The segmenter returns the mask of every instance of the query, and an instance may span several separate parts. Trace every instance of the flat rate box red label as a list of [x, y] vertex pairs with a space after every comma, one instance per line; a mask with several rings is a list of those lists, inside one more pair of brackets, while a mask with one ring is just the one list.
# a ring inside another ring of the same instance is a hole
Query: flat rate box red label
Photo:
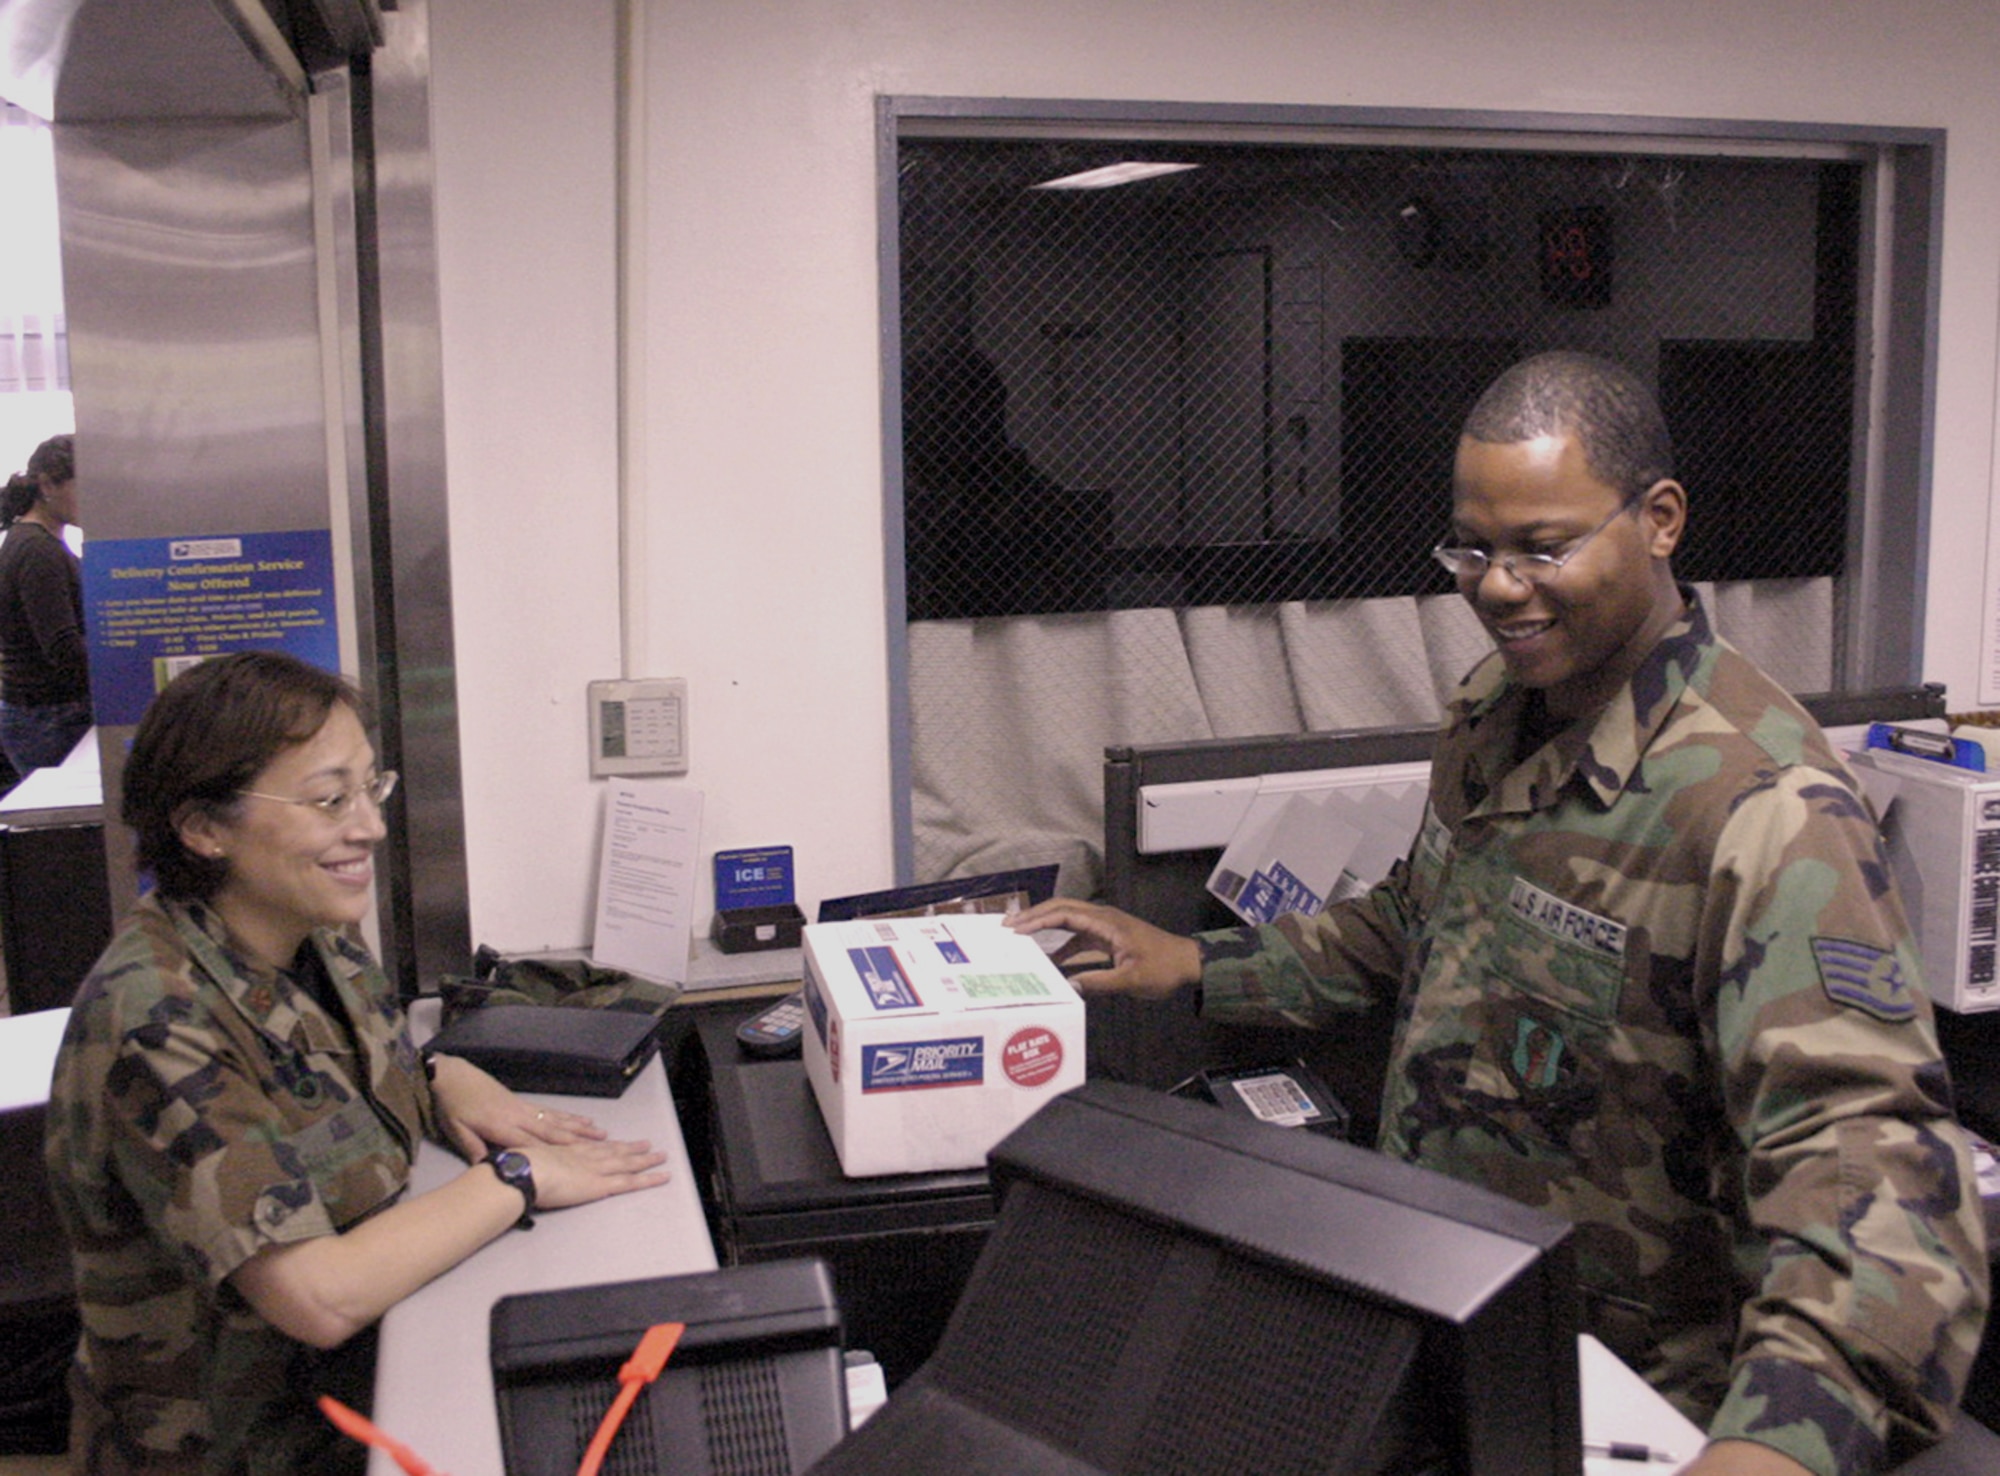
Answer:
[[1007, 1041], [1002, 1052], [1002, 1067], [1008, 1079], [1017, 1086], [1038, 1087], [1053, 1079], [1061, 1067], [1064, 1057], [1061, 1038], [1045, 1027], [1033, 1026], [1016, 1031]]

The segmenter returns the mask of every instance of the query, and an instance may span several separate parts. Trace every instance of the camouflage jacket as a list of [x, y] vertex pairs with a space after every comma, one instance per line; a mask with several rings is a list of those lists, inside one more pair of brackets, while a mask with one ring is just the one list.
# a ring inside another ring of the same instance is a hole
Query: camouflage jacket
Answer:
[[1382, 1149], [1574, 1220], [1586, 1325], [1717, 1438], [1754, 1438], [1825, 1474], [1868, 1471], [1933, 1437], [1947, 1422], [1980, 1337], [1987, 1295], [1986, 1248], [1965, 1135], [1956, 1124], [1911, 935], [1886, 871], [1875, 824], [1849, 775], [1809, 716], [1740, 654], [1712, 635], [1697, 601], [1603, 712], [1514, 761], [1525, 695], [1490, 658], [1461, 685], [1435, 758], [1425, 822], [1408, 858], [1374, 892], [1314, 918], [1204, 936], [1203, 1010], [1216, 1017], [1326, 1024], [1334, 1013], [1392, 1000], [1398, 1016], [1379, 1129]]
[[368, 1338], [324, 1354], [288, 1339], [256, 1316], [226, 1279], [261, 1247], [335, 1233], [396, 1200], [404, 1190], [418, 1138], [436, 1130], [435, 1108], [392, 987], [362, 948], [323, 931], [309, 942], [337, 994], [343, 1018], [335, 1018], [289, 977], [253, 968], [229, 944], [221, 920], [207, 907], [146, 899], [138, 905], [80, 989], [54, 1071], [46, 1146], [54, 1199], [73, 1249], [83, 1332], [74, 1382], [78, 1396], [73, 1451], [87, 1470], [293, 1471], [361, 1468], [363, 1448], [333, 1433], [309, 1401], [321, 1391], [366, 1404], [372, 1372]]

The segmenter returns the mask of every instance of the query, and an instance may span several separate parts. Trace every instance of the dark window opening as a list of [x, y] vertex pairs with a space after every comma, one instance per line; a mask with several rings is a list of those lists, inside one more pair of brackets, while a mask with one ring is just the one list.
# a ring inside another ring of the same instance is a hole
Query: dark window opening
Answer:
[[[1659, 387], [1694, 510], [1678, 571], [1700, 581], [1841, 575], [1851, 546], [1865, 163], [1847, 159], [1411, 147], [908, 138], [898, 144], [905, 600], [909, 620], [1444, 593], [1452, 586], [1427, 556], [1445, 530], [1455, 429], [1474, 395], [1506, 363], [1541, 348], [1574, 347], [1618, 357]], [[1114, 160], [1150, 157], [1201, 166], [1105, 191], [1048, 191], [1032, 185]]]

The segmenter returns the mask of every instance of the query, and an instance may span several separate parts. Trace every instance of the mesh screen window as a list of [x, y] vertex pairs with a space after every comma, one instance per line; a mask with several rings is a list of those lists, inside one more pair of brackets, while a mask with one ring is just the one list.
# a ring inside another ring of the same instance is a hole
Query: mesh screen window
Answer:
[[[1445, 531], [1456, 428], [1479, 390], [1505, 365], [1544, 347], [1577, 347], [1619, 358], [1658, 386], [1697, 513], [1677, 571], [1695, 581], [1841, 575], [1849, 551], [1865, 169], [1858, 160], [1328, 145], [905, 138], [897, 145], [906, 609], [911, 620], [1441, 593], [1452, 587], [1427, 554]], [[1133, 158], [1198, 166], [1100, 190], [1037, 187], [1093, 167]]]

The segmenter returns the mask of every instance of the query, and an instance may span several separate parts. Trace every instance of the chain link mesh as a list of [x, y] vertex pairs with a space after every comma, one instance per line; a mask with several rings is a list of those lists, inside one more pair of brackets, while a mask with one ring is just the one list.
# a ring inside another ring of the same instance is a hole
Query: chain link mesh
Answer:
[[[903, 139], [899, 153], [906, 589], [911, 620], [1432, 594], [1452, 588], [1427, 555], [1445, 531], [1457, 425], [1481, 388], [1509, 362], [1545, 347], [1576, 347], [1621, 359], [1658, 387], [1690, 491], [1691, 525], [1676, 571], [1694, 581], [1839, 576], [1847, 545], [1862, 168], [1853, 162], [1370, 147]], [[1034, 184], [1121, 158], [1150, 157], [1200, 167], [1106, 190], [1037, 189]]]

